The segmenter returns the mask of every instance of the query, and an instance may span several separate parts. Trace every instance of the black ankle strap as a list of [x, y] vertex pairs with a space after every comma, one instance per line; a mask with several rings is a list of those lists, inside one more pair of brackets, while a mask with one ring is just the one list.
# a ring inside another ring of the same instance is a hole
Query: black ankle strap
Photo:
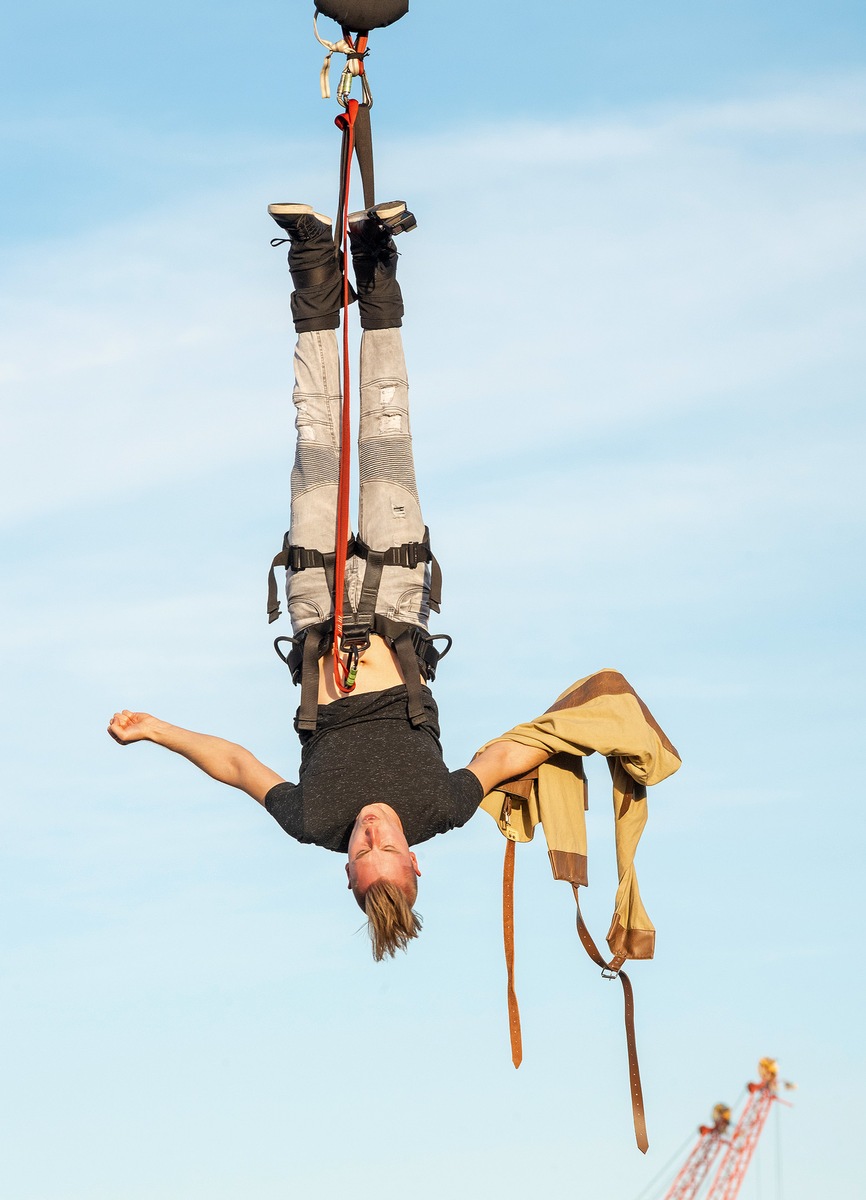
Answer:
[[332, 282], [339, 277], [335, 261], [315, 267], [306, 269], [291, 269], [291, 276], [294, 287], [298, 290], [306, 290], [315, 288]]

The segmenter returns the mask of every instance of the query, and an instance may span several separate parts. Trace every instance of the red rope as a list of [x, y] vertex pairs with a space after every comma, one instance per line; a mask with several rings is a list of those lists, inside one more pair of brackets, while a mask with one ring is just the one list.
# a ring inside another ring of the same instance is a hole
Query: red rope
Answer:
[[346, 555], [349, 537], [349, 500], [351, 445], [350, 412], [350, 382], [348, 316], [350, 300], [348, 264], [350, 255], [348, 233], [349, 192], [354, 141], [354, 126], [359, 106], [358, 102], [350, 99], [344, 112], [335, 119], [335, 123], [343, 132], [346, 140], [345, 153], [345, 173], [342, 183], [342, 228], [340, 232], [343, 254], [343, 322], [341, 431], [339, 477], [336, 522], [336, 544], [334, 611], [334, 643], [333, 647], [334, 679], [337, 689], [345, 695], [354, 689], [354, 681], [349, 682], [349, 670], [341, 655], [340, 646], [343, 631]]

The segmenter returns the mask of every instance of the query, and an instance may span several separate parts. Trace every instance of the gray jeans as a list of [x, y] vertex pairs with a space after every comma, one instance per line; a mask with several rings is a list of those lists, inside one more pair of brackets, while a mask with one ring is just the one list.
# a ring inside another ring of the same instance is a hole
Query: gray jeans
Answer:
[[[407, 376], [400, 329], [366, 330], [362, 336], [360, 366], [359, 489], [358, 535], [370, 549], [380, 551], [409, 542], [422, 542], [425, 532], [416, 485], [409, 419]], [[335, 552], [337, 495], [339, 475], [341, 381], [336, 333], [327, 330], [299, 333], [294, 360], [297, 447], [291, 478], [291, 544], [327, 554]], [[375, 612], [427, 628], [429, 613], [429, 566], [421, 562], [416, 568], [384, 565]], [[324, 567], [311, 567], [287, 574], [287, 601], [294, 634], [333, 615], [333, 604]], [[348, 597], [353, 609], [359, 604], [366, 560], [353, 555], [346, 563]]]

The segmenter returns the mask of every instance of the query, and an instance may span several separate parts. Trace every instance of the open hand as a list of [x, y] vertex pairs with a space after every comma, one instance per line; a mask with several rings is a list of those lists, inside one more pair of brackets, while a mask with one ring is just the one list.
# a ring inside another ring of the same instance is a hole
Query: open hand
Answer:
[[117, 713], [110, 719], [107, 730], [110, 736], [121, 745], [126, 745], [136, 741], [149, 740], [157, 723], [154, 717], [146, 713], [124, 710]]

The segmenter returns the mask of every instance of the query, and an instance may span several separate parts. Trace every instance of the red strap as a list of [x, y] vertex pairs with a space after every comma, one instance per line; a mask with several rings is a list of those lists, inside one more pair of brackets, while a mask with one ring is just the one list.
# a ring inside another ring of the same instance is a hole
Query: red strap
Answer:
[[343, 253], [343, 322], [341, 436], [336, 526], [336, 551], [334, 597], [334, 642], [333, 646], [334, 678], [337, 689], [346, 695], [354, 689], [354, 683], [348, 683], [348, 668], [341, 655], [340, 646], [343, 631], [346, 557], [345, 549], [349, 539], [349, 503], [351, 443], [350, 416], [350, 378], [348, 329], [349, 289], [348, 264], [349, 260], [348, 221], [350, 181], [354, 142], [354, 128], [359, 106], [358, 101], [350, 99], [344, 112], [335, 119], [336, 126], [343, 132], [345, 172], [341, 185], [341, 200], [342, 228], [339, 232]]

